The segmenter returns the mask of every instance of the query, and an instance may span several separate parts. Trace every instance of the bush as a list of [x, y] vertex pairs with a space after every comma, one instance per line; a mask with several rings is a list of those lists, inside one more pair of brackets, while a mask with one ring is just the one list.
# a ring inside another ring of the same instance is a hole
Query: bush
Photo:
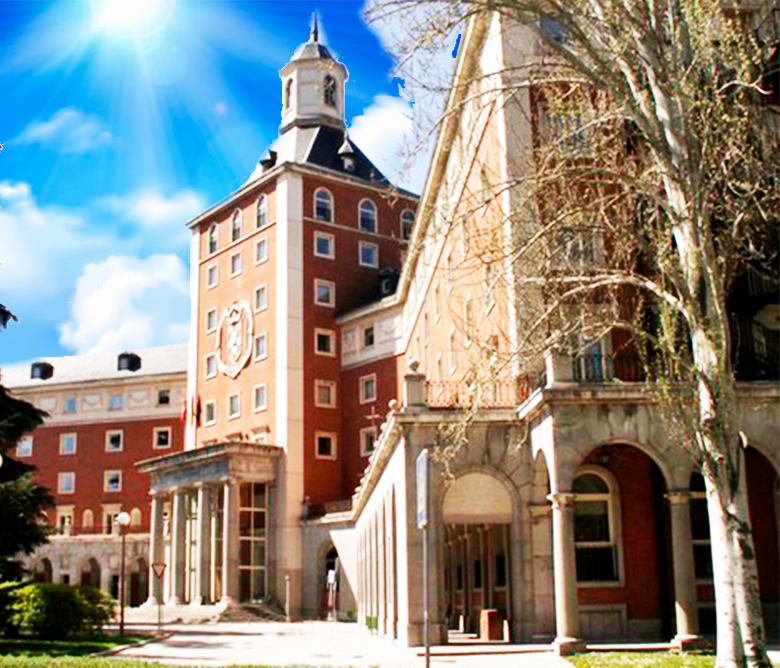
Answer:
[[4, 582], [0, 584], [0, 633], [6, 638], [14, 638], [18, 637], [19, 628], [16, 624], [12, 623], [11, 619], [13, 611], [11, 610], [13, 592], [24, 586], [21, 582]]
[[98, 630], [113, 617], [114, 600], [99, 590], [87, 588], [77, 588], [66, 584], [36, 583], [24, 587], [13, 592], [11, 623], [31, 632], [40, 638], [48, 640], [63, 640], [73, 633]]

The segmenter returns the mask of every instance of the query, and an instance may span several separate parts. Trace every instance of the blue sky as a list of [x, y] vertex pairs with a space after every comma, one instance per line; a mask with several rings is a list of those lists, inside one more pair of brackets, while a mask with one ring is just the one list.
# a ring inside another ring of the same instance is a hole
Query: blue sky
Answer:
[[[43, 357], [137, 348], [187, 341], [189, 324], [187, 220], [240, 186], [248, 178], [261, 154], [276, 136], [282, 110], [279, 71], [308, 35], [313, 2], [275, 2], [220, 0], [0, 0], [0, 171], [0, 300], [21, 319], [0, 333], [0, 365]], [[365, 25], [361, 15], [362, 2], [317, 0], [323, 39], [351, 73], [346, 89], [347, 122], [357, 143], [390, 176], [400, 168], [404, 138], [413, 135], [411, 92], [393, 82], [393, 59], [383, 48], [382, 30]], [[422, 159], [407, 177], [396, 177], [400, 185], [420, 192], [426, 170]]]

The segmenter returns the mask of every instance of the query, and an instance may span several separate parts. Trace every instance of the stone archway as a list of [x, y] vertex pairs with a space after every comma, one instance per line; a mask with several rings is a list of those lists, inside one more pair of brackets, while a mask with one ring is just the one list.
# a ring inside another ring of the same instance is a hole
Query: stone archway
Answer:
[[128, 569], [128, 606], [135, 607], [142, 605], [147, 599], [149, 595], [148, 577], [149, 573], [149, 566], [146, 560], [142, 557], [138, 557], [131, 562]]
[[99, 562], [93, 557], [89, 557], [82, 565], [80, 573], [80, 582], [81, 586], [99, 589], [101, 585], [101, 568]]
[[47, 558], [42, 558], [36, 565], [34, 571], [34, 581], [42, 583], [51, 583], [53, 580], [53, 571], [51, 561]]
[[[498, 610], [502, 620], [509, 620], [512, 610], [511, 527], [514, 516], [514, 504], [508, 490], [498, 478], [486, 472], [468, 472], [455, 479], [445, 492], [442, 505], [442, 519], [445, 529], [444, 552], [444, 578], [447, 617], [449, 628], [471, 633], [478, 632], [481, 612], [487, 609]], [[502, 635], [494, 639], [503, 639]]]

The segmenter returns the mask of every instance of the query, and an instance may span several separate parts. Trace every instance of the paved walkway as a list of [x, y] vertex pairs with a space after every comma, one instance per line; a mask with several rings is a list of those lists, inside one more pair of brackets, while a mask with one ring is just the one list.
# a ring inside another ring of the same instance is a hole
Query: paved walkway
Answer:
[[[341, 666], [393, 668], [422, 668], [425, 664], [421, 648], [403, 648], [375, 635], [356, 625], [321, 622], [288, 623], [262, 623], [183, 625], [167, 626], [165, 630], [172, 634], [168, 638], [121, 651], [115, 656], [163, 662], [172, 665], [215, 666], [245, 665], [302, 666]], [[555, 668], [571, 668], [571, 664], [549, 652], [545, 646], [515, 646], [494, 644], [432, 647], [431, 668]]]

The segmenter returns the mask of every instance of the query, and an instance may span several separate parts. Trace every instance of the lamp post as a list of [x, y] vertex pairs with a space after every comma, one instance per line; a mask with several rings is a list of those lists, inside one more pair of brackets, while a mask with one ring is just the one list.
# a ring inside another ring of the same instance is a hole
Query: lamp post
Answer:
[[120, 578], [120, 625], [119, 629], [120, 637], [124, 637], [125, 589], [126, 554], [126, 527], [131, 523], [131, 518], [129, 514], [123, 511], [117, 515], [116, 520], [121, 538], [121, 555]]

